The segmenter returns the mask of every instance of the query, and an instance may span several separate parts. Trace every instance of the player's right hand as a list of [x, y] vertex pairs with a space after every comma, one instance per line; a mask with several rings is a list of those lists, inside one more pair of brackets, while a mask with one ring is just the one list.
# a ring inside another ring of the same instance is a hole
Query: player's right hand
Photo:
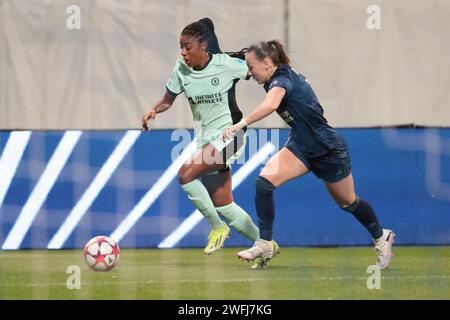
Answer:
[[152, 107], [142, 118], [142, 130], [145, 131], [149, 131], [148, 122], [150, 119], [154, 120], [156, 116], [156, 112]]

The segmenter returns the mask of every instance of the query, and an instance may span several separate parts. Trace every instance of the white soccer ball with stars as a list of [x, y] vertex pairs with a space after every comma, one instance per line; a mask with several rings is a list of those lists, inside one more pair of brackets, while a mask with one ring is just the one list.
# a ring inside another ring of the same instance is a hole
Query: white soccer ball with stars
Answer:
[[115, 267], [119, 260], [120, 250], [118, 244], [112, 239], [106, 236], [96, 236], [87, 242], [85, 246], [83, 251], [85, 258], [86, 263], [89, 267], [95, 271], [106, 271], [110, 270]]

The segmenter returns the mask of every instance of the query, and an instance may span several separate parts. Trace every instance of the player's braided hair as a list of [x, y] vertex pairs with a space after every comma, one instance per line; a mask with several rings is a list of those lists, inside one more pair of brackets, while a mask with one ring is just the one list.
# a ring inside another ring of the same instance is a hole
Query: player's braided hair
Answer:
[[197, 39], [200, 43], [209, 41], [211, 37], [211, 33], [208, 27], [205, 23], [198, 21], [197, 21], [188, 25], [182, 30], [181, 35], [184, 35], [192, 37]]
[[[208, 51], [213, 54], [220, 53], [222, 52], [220, 49], [215, 30], [213, 21], [209, 18], [205, 17], [185, 27], [180, 35], [186, 35], [197, 38], [200, 42], [204, 41], [208, 41]], [[239, 51], [227, 52], [223, 52], [225, 53], [232, 57], [241, 59], [245, 61], [245, 53], [248, 48], [244, 48]], [[206, 29], [202, 27], [205, 25]]]
[[282, 64], [290, 64], [290, 60], [284, 49], [284, 47], [279, 40], [272, 40], [266, 42], [262, 41], [252, 45], [248, 48], [247, 52], [254, 52], [257, 58], [262, 61], [264, 58], [269, 57], [275, 65]]
[[247, 52], [248, 48], [244, 48], [239, 51], [229, 52], [224, 52], [227, 54], [232, 57], [237, 58], [243, 60], [245, 60], [245, 53]]

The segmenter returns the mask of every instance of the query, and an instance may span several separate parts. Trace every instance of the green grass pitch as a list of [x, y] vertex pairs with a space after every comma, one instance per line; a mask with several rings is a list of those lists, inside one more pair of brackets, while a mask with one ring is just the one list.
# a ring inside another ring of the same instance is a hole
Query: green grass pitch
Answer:
[[[225, 248], [211, 256], [204, 255], [201, 249], [172, 249], [168, 250], [152, 249], [122, 249], [119, 264], [110, 272], [93, 272], [86, 266], [81, 250], [37, 251], [0, 251], [0, 299], [184, 299], [371, 299], [450, 299], [450, 247], [443, 246], [429, 247], [408, 247], [398, 246], [393, 248], [395, 256], [388, 270], [381, 271], [380, 289], [368, 289], [367, 280], [372, 274], [367, 273], [368, 266], [374, 264], [375, 256], [371, 247], [304, 248], [282, 248], [281, 254], [272, 260], [268, 268], [263, 270], [250, 270], [250, 264], [238, 260], [235, 253], [241, 248]], [[72, 275], [65, 272], [70, 265], [80, 266], [81, 289], [67, 289], [67, 279]]]

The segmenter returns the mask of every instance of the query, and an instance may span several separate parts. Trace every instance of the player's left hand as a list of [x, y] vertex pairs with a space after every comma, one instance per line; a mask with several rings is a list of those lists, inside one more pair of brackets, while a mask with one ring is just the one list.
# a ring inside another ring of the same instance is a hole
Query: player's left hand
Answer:
[[148, 131], [150, 130], [148, 126], [148, 121], [152, 120], [150, 119], [155, 119], [156, 115], [156, 111], [152, 108], [142, 117], [142, 130], [144, 131]]

